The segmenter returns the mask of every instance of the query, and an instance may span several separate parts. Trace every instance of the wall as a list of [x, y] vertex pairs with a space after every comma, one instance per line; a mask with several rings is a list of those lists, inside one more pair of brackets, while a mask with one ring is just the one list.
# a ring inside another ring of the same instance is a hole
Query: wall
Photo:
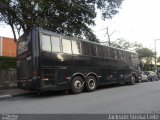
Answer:
[[16, 69], [11, 69], [7, 70], [1, 70], [0, 73], [0, 89], [4, 89], [13, 88], [17, 87], [17, 80], [16, 73]]
[[16, 66], [16, 58], [15, 60], [16, 54], [16, 45], [13, 38], [1, 37], [0, 35], [0, 89], [2, 89], [13, 88], [17, 86], [16, 69], [15, 70]]
[[11, 56], [15, 57], [16, 55], [16, 45], [13, 39], [11, 38], [2, 37], [3, 43], [2, 51], [3, 49], [2, 54], [4, 56]]
[[0, 56], [2, 56], [2, 37], [0, 35]]
[[17, 83], [16, 72], [16, 59], [13, 57], [8, 57], [0, 56], [0, 89], [2, 89], [13, 88], [17, 86], [16, 83], [17, 85], [16, 81]]
[[3, 56], [9, 56], [16, 57], [16, 45], [13, 38], [1, 37], [0, 36], [1, 40], [0, 42], [2, 43], [0, 44], [1, 54], [0, 55]]

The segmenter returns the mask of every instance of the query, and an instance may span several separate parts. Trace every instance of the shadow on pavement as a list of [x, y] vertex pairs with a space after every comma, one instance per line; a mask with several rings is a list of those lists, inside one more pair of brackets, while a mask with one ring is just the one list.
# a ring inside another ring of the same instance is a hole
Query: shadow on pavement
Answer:
[[[56, 97], [60, 97], [68, 95], [72, 96], [76, 95], [80, 95], [78, 94], [72, 94], [67, 90], [63, 90], [65, 91], [53, 91], [39, 92], [34, 92], [23, 97], [32, 98], [38, 98], [36, 99], [43, 98]], [[93, 92], [104, 90], [108, 89], [112, 89], [122, 87], [132, 86], [133, 85], [119, 84], [106, 84], [108, 85], [103, 85], [97, 88], [97, 90]], [[90, 93], [85, 91], [80, 94]]]

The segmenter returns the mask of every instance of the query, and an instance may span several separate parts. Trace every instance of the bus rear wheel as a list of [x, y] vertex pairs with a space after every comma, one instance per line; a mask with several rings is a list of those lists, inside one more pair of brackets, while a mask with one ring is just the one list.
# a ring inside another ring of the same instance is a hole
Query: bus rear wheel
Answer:
[[88, 77], [85, 83], [85, 88], [87, 92], [91, 92], [95, 90], [97, 86], [97, 81], [95, 77], [93, 76], [88, 76]]
[[132, 75], [131, 76], [129, 84], [132, 85], [136, 84], [135, 83], [136, 78], [134, 77], [136, 76]]
[[71, 84], [71, 93], [76, 94], [78, 94], [82, 92], [84, 88], [84, 84], [83, 86], [84, 82], [83, 79], [81, 77], [77, 76], [73, 78]]

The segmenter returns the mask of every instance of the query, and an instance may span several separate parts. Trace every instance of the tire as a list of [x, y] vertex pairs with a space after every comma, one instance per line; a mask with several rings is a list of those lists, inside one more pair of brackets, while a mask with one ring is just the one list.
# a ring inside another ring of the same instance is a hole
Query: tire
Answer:
[[153, 78], [149, 78], [151, 79], [149, 80], [153, 82], [154, 81]]
[[134, 75], [131, 75], [130, 82], [129, 83], [130, 85], [134, 85], [135, 84], [135, 80], [136, 80]]
[[149, 78], [148, 81], [151, 82], [151, 78]]
[[77, 76], [73, 78], [71, 82], [71, 91], [70, 89], [71, 93], [75, 94], [79, 94], [83, 91], [84, 87], [84, 82], [82, 78], [78, 76]]
[[85, 88], [87, 92], [93, 92], [97, 87], [97, 81], [95, 77], [93, 76], [88, 76], [88, 77], [85, 83]]

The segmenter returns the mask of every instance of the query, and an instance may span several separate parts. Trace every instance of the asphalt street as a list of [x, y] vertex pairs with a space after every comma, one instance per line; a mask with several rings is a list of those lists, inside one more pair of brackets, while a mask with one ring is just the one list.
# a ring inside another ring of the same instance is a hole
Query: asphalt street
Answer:
[[138, 83], [134, 85], [116, 85], [106, 86], [95, 91], [90, 93], [84, 92], [80, 94], [75, 95], [69, 94], [67, 94], [63, 92], [54, 92], [44, 93], [41, 95], [35, 94], [4, 99], [0, 99], [0, 113], [27, 114], [58, 114], [56, 113], [65, 114], [96, 114], [117, 113], [160, 113], [160, 81], [156, 81], [154, 82], [150, 82]]

